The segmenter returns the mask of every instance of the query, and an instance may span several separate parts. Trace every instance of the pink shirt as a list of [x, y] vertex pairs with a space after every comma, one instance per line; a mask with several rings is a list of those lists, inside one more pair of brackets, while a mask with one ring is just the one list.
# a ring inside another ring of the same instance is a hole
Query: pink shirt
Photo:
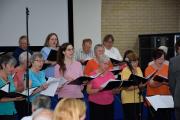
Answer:
[[[90, 94], [89, 97], [89, 101], [96, 103], [96, 104], [105, 105], [111, 104], [114, 100], [114, 97], [111, 90], [106, 90], [108, 91], [102, 91], [94, 94]], [[108, 73], [103, 76], [100, 76], [91, 81], [90, 83], [92, 87], [92, 89], [96, 89], [100, 88], [101, 85], [111, 79], [115, 79], [115, 78], [112, 72], [106, 72]]]
[[[60, 66], [57, 64], [55, 67], [55, 77], [57, 78], [64, 77], [66, 80], [71, 81], [72, 81], [81, 76], [83, 76], [83, 72], [81, 63], [76, 61], [73, 61], [73, 63], [67, 66], [66, 64], [66, 70], [63, 77], [62, 75], [61, 75], [59, 71]], [[79, 85], [69, 85], [65, 84], [64, 86], [59, 89], [58, 94], [58, 98], [83, 98], [83, 96], [82, 91], [81, 93], [82, 87]]]

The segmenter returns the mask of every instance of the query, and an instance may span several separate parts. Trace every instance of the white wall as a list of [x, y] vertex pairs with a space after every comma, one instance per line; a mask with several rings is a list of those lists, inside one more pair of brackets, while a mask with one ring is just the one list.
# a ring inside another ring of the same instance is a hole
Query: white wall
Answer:
[[76, 49], [81, 47], [82, 41], [85, 38], [91, 38], [93, 41], [93, 45], [98, 44], [96, 43], [101, 43], [101, 0], [73, 0], [73, 8], [74, 26], [74, 45]]
[[21, 35], [26, 34], [26, 14], [25, 8], [28, 7], [30, 12], [29, 19], [29, 36], [30, 44], [33, 46], [41, 46], [44, 44], [47, 34], [54, 32], [58, 34], [60, 41], [60, 43], [69, 41], [68, 38], [68, 4], [67, 0], [0, 0], [0, 46], [17, 46], [18, 44], [18, 39]]

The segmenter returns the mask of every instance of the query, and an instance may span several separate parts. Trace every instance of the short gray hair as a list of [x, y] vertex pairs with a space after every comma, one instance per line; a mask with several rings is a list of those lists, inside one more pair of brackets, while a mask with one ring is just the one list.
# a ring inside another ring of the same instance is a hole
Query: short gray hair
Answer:
[[98, 60], [99, 63], [103, 63], [107, 61], [110, 61], [110, 58], [107, 56], [103, 54], [102, 56], [101, 54]]
[[[23, 52], [22, 52], [19, 57], [19, 63], [22, 64], [26, 61], [27, 61], [27, 51]], [[31, 55], [28, 51], [28, 62], [30, 60], [31, 56]]]
[[105, 47], [101, 44], [96, 44], [94, 48], [94, 51], [95, 53], [97, 49], [101, 47], [103, 48]]
[[17, 62], [16, 59], [11, 55], [8, 54], [1, 56], [0, 61], [0, 69], [3, 69], [3, 65], [2, 67], [3, 63], [5, 66], [7, 64], [15, 66]]
[[39, 95], [41, 96], [38, 96], [32, 101], [32, 105], [35, 111], [36, 110], [40, 108], [45, 108], [49, 109], [50, 107], [50, 103], [51, 101], [49, 97], [47, 96]]
[[33, 63], [34, 62], [36, 58], [40, 58], [44, 60], [43, 55], [39, 52], [35, 52], [31, 57], [31, 63]]

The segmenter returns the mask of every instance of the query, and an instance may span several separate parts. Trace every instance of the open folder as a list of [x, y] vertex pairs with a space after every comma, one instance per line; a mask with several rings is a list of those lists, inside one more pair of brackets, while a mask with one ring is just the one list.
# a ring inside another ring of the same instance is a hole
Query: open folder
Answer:
[[122, 70], [111, 70], [111, 71], [114, 75], [118, 75]]
[[79, 77], [72, 81], [67, 84], [76, 85], [81, 85], [86, 82], [88, 82], [94, 79], [94, 77], [83, 76]]
[[48, 88], [40, 92], [40, 94], [47, 96], [54, 96], [58, 87], [61, 87], [68, 81], [63, 78], [57, 79], [58, 78], [49, 77], [47, 82], [46, 83], [48, 84]]
[[174, 103], [173, 99], [171, 95], [156, 95], [154, 96], [146, 97], [146, 98], [150, 103], [152, 106], [156, 111], [160, 108], [174, 108]]
[[125, 64], [125, 62], [121, 61], [111, 58], [110, 59], [110, 60], [113, 65], [113, 66], [122, 65], [120, 64]]
[[168, 82], [168, 78], [164, 77], [165, 76], [156, 75], [153, 79], [154, 81], [163, 82]]
[[0, 98], [7, 97], [11, 98], [20, 97], [26, 97], [26, 95], [20, 94], [22, 93], [12, 92], [6, 92], [2, 90], [0, 90]]
[[130, 80], [126, 81], [128, 80], [118, 80], [110, 79], [110, 80], [101, 85], [102, 90], [111, 90], [115, 88], [125, 87], [129, 87], [136, 84], [134, 81]]
[[[9, 84], [6, 84], [5, 86], [0, 89], [0, 94], [1, 92], [0, 97], [0, 98], [4, 97], [8, 97], [12, 98], [17, 97], [27, 97], [28, 95], [28, 90], [24, 90], [22, 93], [16, 92], [10, 92], [9, 89]], [[37, 89], [35, 88], [31, 88], [33, 89], [29, 89], [29, 95], [31, 95], [34, 89]]]
[[137, 85], [141, 83], [143, 83], [143, 84], [147, 82], [149, 80], [147, 78], [141, 77], [134, 74], [131, 74], [128, 80], [131, 80], [135, 82], [136, 84]]
[[47, 60], [52, 61], [56, 61], [57, 57], [57, 51], [52, 49], [51, 50], [47, 58]]

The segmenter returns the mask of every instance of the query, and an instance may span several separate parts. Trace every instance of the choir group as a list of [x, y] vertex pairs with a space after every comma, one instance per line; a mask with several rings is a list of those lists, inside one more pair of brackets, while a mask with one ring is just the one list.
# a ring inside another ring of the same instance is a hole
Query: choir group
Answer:
[[[162, 48], [154, 49], [152, 61], [149, 62], [145, 71], [142, 71], [139, 63], [139, 58], [133, 50], [128, 50], [124, 53], [124, 57], [122, 57], [119, 51], [116, 47], [113, 47], [114, 39], [113, 35], [109, 34], [104, 37], [102, 44], [96, 44], [93, 50], [92, 47], [92, 40], [88, 38], [82, 41], [82, 48], [76, 51], [71, 43], [66, 43], [60, 44], [58, 37], [56, 33], [50, 33], [45, 40], [44, 47], [38, 52], [34, 52], [29, 49], [28, 48], [29, 43], [26, 36], [21, 36], [19, 39], [19, 47], [11, 54], [4, 55], [0, 57], [0, 120], [19, 120], [35, 111], [36, 110], [30, 110], [33, 108], [34, 102], [40, 96], [40, 92], [48, 89], [49, 85], [46, 80], [51, 77], [59, 81], [63, 80], [67, 81], [60, 85], [57, 81], [59, 85], [56, 90], [54, 96], [50, 96], [50, 107], [52, 111], [50, 112], [44, 111], [50, 114], [53, 110], [54, 112], [51, 118], [54, 120], [82, 120], [86, 119], [95, 120], [114, 120], [114, 102], [116, 98], [115, 96], [118, 95], [122, 105], [123, 115], [123, 120], [142, 120], [143, 106], [148, 109], [148, 120], [171, 120], [173, 115], [173, 109], [159, 109], [156, 111], [146, 97], [158, 95], [172, 95], [169, 87], [168, 78], [169, 63], [166, 59], [166, 51]], [[112, 80], [126, 81], [131, 81], [128, 86], [122, 84], [111, 89], [103, 89], [102, 85], [107, 82]], [[25, 90], [35, 88], [32, 94], [25, 97], [20, 95], [13, 96], [9, 93], [21, 93]], [[85, 80], [79, 84], [70, 84], [73, 81], [82, 76], [90, 77], [94, 79]], [[137, 83], [135, 77], [130, 79], [130, 75], [135, 75], [146, 79], [145, 83], [141, 81]], [[9, 86], [9, 91], [5, 95], [3, 88], [8, 84]], [[88, 104], [85, 105], [84, 99], [84, 95], [88, 95]], [[159, 80], [154, 76], [160, 76], [166, 80]], [[119, 63], [113, 64], [112, 59], [119, 61]], [[118, 74], [114, 74], [112, 70], [119, 70]], [[33, 115], [37, 117], [37, 113], [44, 113], [40, 111]], [[86, 109], [89, 109], [88, 113], [86, 113]], [[89, 113], [89, 118], [85, 115]]]

